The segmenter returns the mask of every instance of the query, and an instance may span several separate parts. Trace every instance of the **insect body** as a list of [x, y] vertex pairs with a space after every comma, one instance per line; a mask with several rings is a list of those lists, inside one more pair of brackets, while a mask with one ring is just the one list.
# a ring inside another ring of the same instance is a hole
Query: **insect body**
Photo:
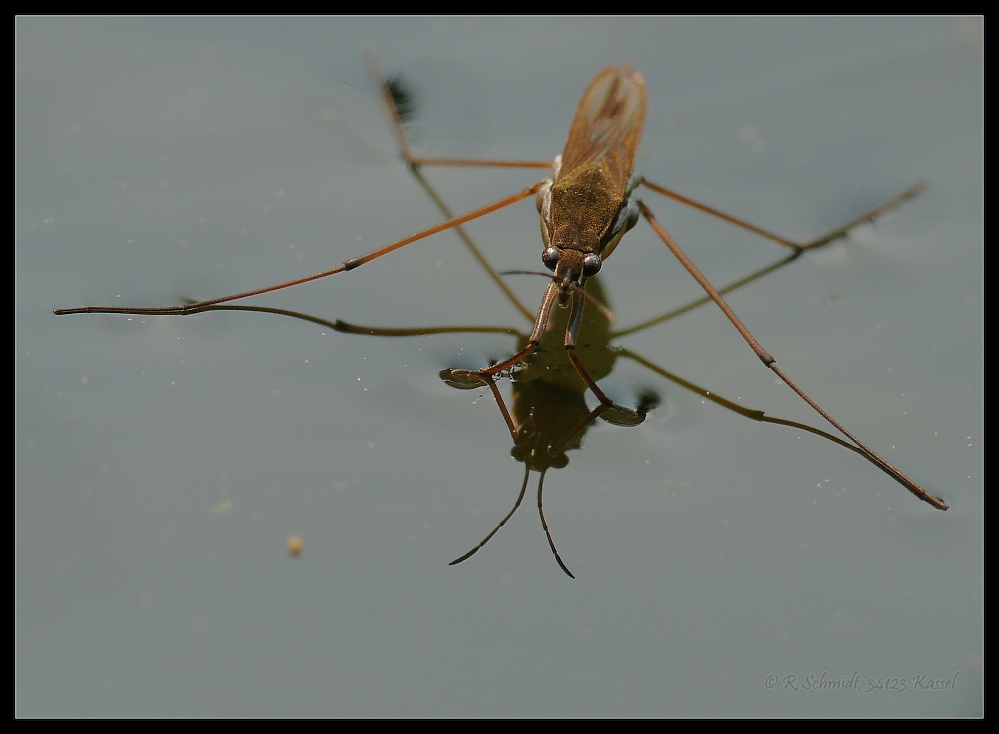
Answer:
[[545, 246], [542, 258], [545, 265], [555, 273], [560, 303], [565, 303], [571, 283], [582, 284], [600, 270], [602, 259], [610, 255], [626, 231], [636, 224], [639, 213], [637, 206], [629, 199], [636, 182], [631, 180], [635, 156], [646, 114], [646, 93], [643, 77], [625, 65], [618, 69], [608, 68], [592, 82], [582, 98], [563, 153], [555, 162], [553, 182], [538, 193], [542, 236]]

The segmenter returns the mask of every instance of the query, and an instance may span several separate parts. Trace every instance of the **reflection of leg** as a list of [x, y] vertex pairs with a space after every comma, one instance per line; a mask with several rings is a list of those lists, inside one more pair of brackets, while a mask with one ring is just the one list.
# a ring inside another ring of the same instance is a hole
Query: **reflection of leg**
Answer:
[[491, 378], [487, 378], [487, 383], [502, 414], [510, 432], [514, 444], [518, 443], [521, 432], [507, 408], [504, 400], [495, 381]]
[[765, 365], [817, 412], [866, 454], [869, 459], [894, 478], [917, 497], [940, 510], [948, 509], [947, 503], [929, 493], [856, 438], [814, 401], [777, 367], [774, 359], [752, 335], [714, 287], [687, 256], [673, 239], [659, 223], [650, 209], [644, 203], [638, 202], [642, 213], [656, 233], [681, 263], [702, 287], [708, 295], [720, 308]]
[[804, 250], [815, 249], [847, 235], [849, 231], [858, 226], [868, 223], [872, 223], [879, 217], [918, 195], [926, 188], [925, 182], [920, 181], [889, 200], [865, 212], [839, 228], [835, 229], [803, 246]]
[[[666, 370], [627, 348], [621, 348], [617, 354], [622, 357], [629, 359], [685, 389], [697, 395], [704, 400], [710, 401], [723, 408], [753, 421], [784, 426], [803, 431], [830, 441], [851, 451], [869, 461], [884, 472], [884, 468], [858, 447], [842, 438], [800, 422], [768, 416], [761, 410], [749, 409]], [[885, 471], [890, 477], [896, 478], [891, 472]]]
[[465, 389], [470, 389], [487, 382], [491, 382], [494, 376], [520, 363], [533, 353], [540, 344], [548, 325], [552, 307], [558, 295], [558, 286], [554, 283], [550, 283], [545, 292], [543, 299], [536, 316], [532, 332], [526, 347], [512, 357], [489, 367], [476, 371], [459, 369], [451, 370], [446, 370], [441, 373], [441, 378], [452, 386]]
[[616, 404], [603, 392], [589, 375], [575, 353], [585, 300], [578, 294], [573, 294], [573, 311], [566, 331], [564, 344], [569, 358], [577, 372], [598, 399], [607, 409], [604, 419], [614, 424], [621, 425], [638, 425], [644, 421], [646, 415]]

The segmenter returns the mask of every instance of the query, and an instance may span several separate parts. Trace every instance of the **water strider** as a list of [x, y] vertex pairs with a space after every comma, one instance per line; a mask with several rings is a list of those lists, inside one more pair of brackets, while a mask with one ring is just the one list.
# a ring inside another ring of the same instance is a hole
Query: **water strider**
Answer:
[[[496, 376], [519, 366], [536, 352], [553, 324], [553, 310], [556, 304], [568, 314], [562, 338], [564, 351], [576, 375], [601, 403], [575, 433], [580, 434], [597, 416], [616, 425], [636, 425], [644, 421], [646, 405], [633, 409], [613, 403], [596, 383], [606, 373], [596, 372], [577, 354], [588, 280], [594, 277], [625, 235], [642, 217], [723, 312], [764, 364], [848, 440], [853, 448], [919, 498], [939, 510], [947, 510], [947, 503], [926, 491], [849, 432], [790, 379], [734, 313], [717, 289], [709, 282], [658, 221], [649, 207], [634, 195], [640, 186], [698, 209], [790, 249], [789, 260], [846, 235], [854, 227], [869, 222], [920, 193], [921, 182], [810, 243], [796, 243], [683, 196], [633, 173], [634, 164], [648, 105], [645, 82], [641, 74], [626, 64], [604, 69], [588, 86], [579, 104], [563, 153], [551, 161], [501, 161], [417, 157], [411, 153], [399, 112], [405, 96], [399, 86], [383, 82], [374, 62], [368, 59], [369, 68], [377, 80], [400, 147], [414, 175], [423, 182], [419, 169], [423, 166], [481, 166], [552, 169], [552, 177], [537, 182], [515, 194], [459, 216], [450, 216], [443, 222], [314, 275], [227, 296], [160, 308], [88, 307], [55, 310], [55, 314], [100, 313], [151, 315], [184, 315], [225, 308], [225, 304], [349, 271], [409, 244], [449, 229], [459, 230], [463, 224], [533, 196], [540, 215], [543, 265], [551, 272], [540, 306], [533, 316], [533, 329], [516, 355], [477, 370], [444, 370], [440, 376], [451, 386], [469, 389], [487, 386], [495, 396], [516, 443], [523, 430], [523, 419], [509, 413], [496, 386]], [[499, 286], [512, 297], [501, 276], [483, 262]], [[562, 568], [569, 573], [556, 552], [549, 533], [548, 538]], [[477, 551], [480, 545], [458, 561]]]

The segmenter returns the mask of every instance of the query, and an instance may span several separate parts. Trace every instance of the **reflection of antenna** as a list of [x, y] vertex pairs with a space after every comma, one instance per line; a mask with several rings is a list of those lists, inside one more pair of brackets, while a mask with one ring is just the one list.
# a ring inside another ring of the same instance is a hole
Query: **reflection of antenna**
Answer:
[[[476, 553], [480, 549], [502, 528], [518, 508], [524, 497], [530, 474], [530, 468], [525, 463], [525, 475], [519, 495], [512, 509], [494, 529], [476, 546], [464, 555], [448, 564], [453, 566], [466, 560]], [[542, 523], [544, 521], [542, 516]]]
[[[452, 561], [449, 565], [456, 565], [468, 559], [480, 549], [503, 527], [516, 511], [524, 498], [530, 475], [530, 467], [525, 462], [525, 474], [519, 495], [512, 509], [494, 529], [476, 546], [462, 556]], [[576, 578], [569, 570], [560, 557], [552, 538], [544, 515], [542, 502], [543, 482], [547, 469], [540, 472], [538, 488], [538, 507], [542, 525], [554, 556], [562, 570], [571, 578]]]
[[543, 482], [546, 471], [542, 471], [539, 481], [538, 490], [538, 508], [542, 524], [552, 551], [558, 563], [564, 572], [571, 578], [576, 578], [568, 569], [560, 557], [552, 538], [544, 516], [542, 504], [542, 496]]

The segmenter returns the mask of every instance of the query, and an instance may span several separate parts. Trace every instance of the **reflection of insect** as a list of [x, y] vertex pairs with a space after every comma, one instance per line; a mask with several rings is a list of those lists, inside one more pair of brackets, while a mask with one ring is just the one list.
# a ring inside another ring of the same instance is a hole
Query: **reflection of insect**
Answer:
[[[524, 499], [531, 472], [538, 473], [538, 513], [555, 558], [567, 575], [574, 577], [560, 557], [545, 519], [542, 500], [545, 475], [549, 469], [561, 469], [569, 464], [568, 451], [580, 449], [585, 435], [593, 423], [613, 411], [602, 403], [591, 410], [584, 399], [588, 387], [566, 356], [561, 339], [569, 316], [568, 309], [553, 310], [550, 325], [537, 349], [511, 372], [512, 396], [509, 409], [495, 382], [489, 383], [513, 440], [512, 457], [524, 464], [524, 478], [516, 502], [508, 513], [479, 544], [450, 564], [458, 564], [474, 555], [508, 522]], [[619, 330], [612, 330], [607, 298], [598, 277], [589, 280], [587, 296], [603, 307], [586, 310], [579, 333], [579, 350], [593, 379], [601, 379], [611, 373], [618, 358], [631, 360], [703, 399], [755, 421], [783, 425], [827, 439], [871, 460], [859, 448], [835, 436], [803, 424], [769, 416], [729, 400], [669, 372], [628, 348], [611, 345], [614, 339], [662, 324], [710, 301], [705, 297], [645, 322]], [[526, 345], [531, 335], [507, 326], [444, 326], [417, 328], [386, 328], [329, 320], [299, 312], [260, 306], [219, 304], [205, 310], [246, 311], [292, 317], [325, 326], [337, 332], [354, 335], [397, 338], [464, 333], [515, 335], [519, 350]], [[793, 253], [728, 285], [722, 292], [730, 293], [791, 263], [798, 257]], [[647, 387], [639, 391], [635, 413], [643, 415], [657, 407], [661, 396]], [[453, 385], [449, 370], [443, 371], [442, 379]]]
[[[765, 365], [853, 444], [860, 453], [925, 502], [944, 511], [949, 505], [927, 492], [852, 435], [785, 375], [714, 288], [664, 229], [647, 206], [633, 194], [641, 186], [709, 213], [791, 249], [792, 257], [843, 236], [853, 227], [871, 220], [916, 195], [923, 188], [921, 183], [807, 245], [794, 243], [741, 220], [691, 200], [633, 174], [633, 165], [646, 114], [646, 88], [642, 76], [625, 64], [604, 69], [588, 86], [579, 104], [564, 151], [553, 163], [533, 161], [488, 161], [419, 158], [412, 155], [399, 117], [398, 104], [404, 97], [397, 85], [383, 84], [373, 61], [368, 63], [378, 81], [401, 148], [415, 176], [423, 165], [494, 166], [553, 169], [553, 178], [539, 181], [518, 193], [458, 217], [447, 214], [448, 220], [361, 256], [348, 259], [336, 268], [292, 281], [223, 297], [163, 308], [88, 307], [57, 310], [57, 314], [79, 313], [190, 314], [213, 309], [229, 302], [278, 290], [354, 269], [406, 245], [460, 225], [527, 198], [534, 197], [541, 217], [544, 264], [552, 273], [526, 343], [514, 356], [479, 370], [445, 370], [440, 376], [453, 386], [463, 388], [489, 387], [503, 406], [495, 381], [497, 375], [517, 366], [537, 350], [553, 319], [553, 306], [570, 307], [562, 345], [576, 374], [600, 401], [600, 417], [619, 425], [635, 425], [644, 421], [644, 412], [615, 404], [603, 392], [576, 352], [583, 315], [586, 284], [641, 216], [717, 304]], [[514, 436], [520, 427], [502, 407]], [[492, 276], [509, 293], [498, 274]]]

